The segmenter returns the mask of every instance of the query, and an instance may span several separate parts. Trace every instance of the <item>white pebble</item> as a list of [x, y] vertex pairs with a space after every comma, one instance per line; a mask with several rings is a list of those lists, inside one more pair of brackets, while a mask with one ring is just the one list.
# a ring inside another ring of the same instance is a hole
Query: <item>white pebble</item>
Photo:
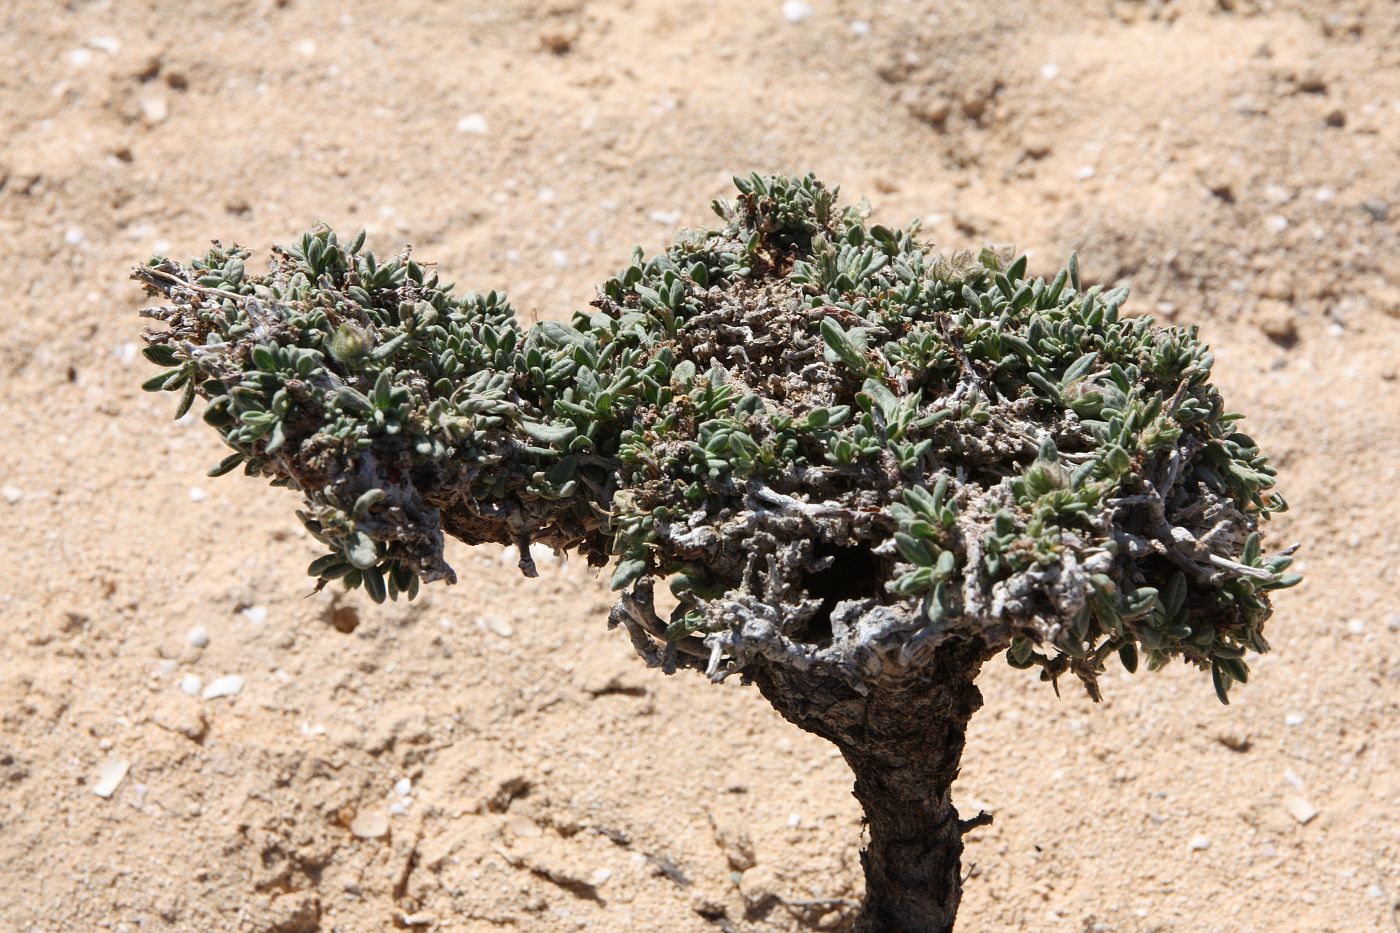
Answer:
[[387, 814], [383, 809], [375, 808], [370, 810], [357, 813], [350, 826], [351, 831], [356, 837], [366, 839], [380, 838], [388, 832], [389, 823]]
[[488, 131], [488, 126], [484, 116], [478, 113], [474, 113], [461, 117], [455, 126], [458, 132], [476, 135], [485, 135]]
[[311, 57], [317, 52], [317, 44], [314, 39], [306, 38], [295, 44], [294, 49], [300, 54], [306, 57]]
[[169, 116], [169, 104], [163, 93], [157, 92], [151, 92], [140, 96], [140, 106], [143, 118], [149, 125], [156, 125], [164, 122]]
[[1090, 165], [1086, 165], [1075, 170], [1074, 177], [1079, 180], [1086, 180], [1095, 176], [1095, 168]]
[[189, 497], [192, 502], [203, 502], [207, 497], [207, 493], [201, 488], [196, 486], [189, 489]]
[[870, 25], [867, 21], [858, 19], [851, 22], [850, 27], [852, 33], [857, 36], [865, 36], [869, 34], [870, 30]]
[[89, 39], [87, 44], [91, 47], [104, 52], [109, 55], [115, 55], [120, 51], [121, 43], [118, 38], [109, 36], [97, 36]]
[[813, 12], [812, 6], [804, 0], [786, 0], [782, 5], [782, 14], [789, 23], [800, 23], [810, 18]]
[[543, 203], [553, 203], [557, 198], [557, 194], [554, 189], [547, 187], [542, 187], [537, 193], [537, 199]]
[[221, 677], [216, 679], [205, 686], [201, 694], [202, 698], [206, 700], [217, 698], [237, 696], [244, 687], [245, 681], [243, 676], [234, 674]]
[[489, 616], [477, 619], [477, 625], [480, 630], [490, 632], [504, 638], [510, 638], [513, 634], [513, 627], [510, 622], [502, 618], [494, 616]]
[[207, 628], [203, 626], [198, 626], [191, 629], [187, 635], [187, 640], [190, 645], [196, 648], [204, 648], [209, 644], [210, 638], [209, 633]]
[[1284, 779], [1291, 785], [1298, 790], [1302, 790], [1304, 786], [1304, 780], [1290, 768], [1286, 768], [1284, 772]]
[[0, 486], [0, 493], [9, 504], [16, 504], [22, 499], [24, 494], [20, 488], [12, 485]]
[[100, 766], [97, 783], [92, 788], [93, 793], [102, 798], [110, 798], [125, 778], [130, 768], [130, 763], [122, 759], [109, 759]]
[[1192, 837], [1189, 843], [1189, 848], [1193, 851], [1203, 851], [1209, 848], [1211, 844], [1211, 840], [1207, 836], [1198, 834]]
[[1294, 727], [1302, 725], [1306, 720], [1306, 715], [1299, 713], [1290, 713], [1285, 716], [1285, 724], [1290, 727]]
[[1266, 225], [1273, 233], [1280, 233], [1287, 229], [1290, 224], [1289, 220], [1285, 216], [1277, 215], [1271, 215], [1265, 218]]
[[1353, 618], [1347, 622], [1347, 627], [1350, 634], [1359, 636], [1365, 633], [1365, 624], [1364, 620], [1357, 618]]
[[268, 609], [264, 606], [258, 605], [254, 605], [243, 608], [240, 613], [246, 620], [255, 625], [260, 625], [265, 622], [268, 616]]
[[591, 874], [590, 879], [591, 883], [596, 887], [604, 884], [611, 878], [612, 872], [609, 868], [604, 867], [596, 870]]
[[395, 783], [394, 788], [395, 793], [401, 797], [408, 796], [412, 790], [412, 781], [408, 778], [403, 778]]
[[403, 798], [402, 800], [391, 803], [388, 808], [389, 813], [394, 816], [404, 816], [408, 811], [408, 806], [411, 802], [411, 798]]
[[1041, 67], [1040, 72], [1041, 77], [1046, 80], [1054, 80], [1060, 73], [1060, 66], [1055, 63], [1047, 63]]
[[787, 822], [789, 828], [796, 828], [801, 825], [802, 818], [801, 814], [797, 813], [791, 813]]
[[178, 667], [178, 662], [171, 658], [162, 659], [158, 667], [158, 672], [160, 676], [170, 676], [174, 674]]
[[82, 68], [87, 66], [93, 58], [91, 50], [82, 48], [71, 50], [68, 54], [68, 58], [71, 65], [75, 68]]
[[1284, 799], [1284, 806], [1298, 823], [1305, 825], [1318, 815], [1318, 811], [1307, 799], [1300, 796], [1289, 796]]
[[79, 245], [84, 242], [85, 236], [82, 230], [75, 226], [71, 226], [66, 229], [64, 237], [65, 241], [68, 245]]
[[1400, 613], [1392, 613], [1387, 620], [1387, 626], [1389, 630], [1395, 632], [1400, 631]]
[[1336, 192], [1332, 189], [1328, 187], [1320, 187], [1315, 191], [1314, 196], [1315, 200], [1321, 203], [1325, 203], [1329, 202], [1335, 198]]
[[550, 255], [552, 263], [557, 267], [564, 268], [570, 266], [570, 260], [568, 254], [562, 250], [557, 249], [552, 251]]
[[536, 838], [542, 836], [542, 831], [538, 824], [526, 816], [520, 815], [510, 818], [507, 822], [507, 827], [514, 836], [524, 838]]
[[188, 673], [182, 676], [180, 683], [180, 689], [184, 692], [192, 696], [199, 696], [203, 685], [202, 680], [198, 675], [192, 673]]

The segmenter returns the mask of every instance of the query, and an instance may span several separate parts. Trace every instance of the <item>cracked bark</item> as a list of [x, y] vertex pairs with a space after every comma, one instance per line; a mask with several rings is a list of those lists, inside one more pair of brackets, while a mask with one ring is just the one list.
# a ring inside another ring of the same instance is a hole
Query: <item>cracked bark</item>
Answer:
[[761, 692], [787, 720], [836, 744], [855, 775], [854, 794], [863, 808], [869, 839], [861, 855], [867, 894], [854, 933], [945, 933], [952, 931], [961, 893], [962, 832], [985, 821], [984, 817], [960, 823], [951, 799], [951, 785], [957, 775], [969, 719], [983, 701], [974, 681], [984, 657], [976, 644], [945, 642], [918, 675], [890, 683], [872, 684], [869, 694], [861, 695], [843, 680], [784, 668], [760, 660], [749, 672]]

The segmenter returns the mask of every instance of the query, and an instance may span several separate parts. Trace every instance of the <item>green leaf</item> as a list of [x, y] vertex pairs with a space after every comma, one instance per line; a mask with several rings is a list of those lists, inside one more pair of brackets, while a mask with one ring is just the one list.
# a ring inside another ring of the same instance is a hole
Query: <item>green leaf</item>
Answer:
[[573, 440], [578, 433], [578, 429], [572, 424], [545, 423], [521, 420], [520, 428], [531, 438], [542, 443], [554, 445], [564, 445]]
[[622, 590], [643, 576], [647, 570], [647, 561], [643, 559], [622, 560], [618, 565], [610, 581], [610, 587], [614, 590]]

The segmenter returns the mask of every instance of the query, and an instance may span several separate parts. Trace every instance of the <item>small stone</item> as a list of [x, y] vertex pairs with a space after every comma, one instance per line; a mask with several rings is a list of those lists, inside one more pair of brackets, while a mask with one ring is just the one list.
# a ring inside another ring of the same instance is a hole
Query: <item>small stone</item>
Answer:
[[556, 249], [551, 251], [550, 255], [551, 261], [556, 268], [567, 268], [570, 264], [570, 259], [568, 255], [564, 250]]
[[142, 118], [149, 125], [157, 125], [164, 122], [169, 117], [169, 108], [167, 100], [163, 93], [157, 91], [153, 91], [141, 95], [139, 102]]
[[1352, 618], [1347, 623], [1348, 632], [1352, 635], [1359, 636], [1365, 633], [1365, 624], [1364, 620], [1357, 618]]
[[7, 503], [12, 505], [17, 503], [22, 499], [24, 494], [21, 489], [13, 485], [0, 486], [0, 495], [4, 498]]
[[109, 36], [97, 36], [89, 39], [87, 44], [91, 47], [110, 55], [117, 55], [121, 48], [121, 42], [118, 38]]
[[595, 887], [602, 886], [611, 878], [612, 870], [606, 867], [602, 867], [594, 871], [590, 876], [590, 881]]
[[387, 812], [382, 808], [375, 807], [368, 810], [357, 812], [350, 825], [350, 830], [354, 836], [364, 839], [373, 839], [380, 838], [387, 834], [389, 827], [389, 818]]
[[1329, 111], [1325, 118], [1325, 124], [1330, 127], [1337, 128], [1341, 128], [1345, 126], [1346, 122], [1345, 112], [1338, 108]]
[[206, 700], [225, 697], [230, 697], [238, 695], [244, 687], [245, 679], [240, 675], [235, 674], [224, 676], [216, 679], [205, 686], [201, 694], [202, 698]]
[[239, 613], [249, 622], [255, 625], [261, 625], [267, 620], [268, 614], [268, 610], [265, 606], [257, 605], [253, 605], [242, 608]]
[[1087, 180], [1093, 178], [1095, 174], [1095, 167], [1088, 165], [1078, 168], [1074, 173], [1074, 177], [1078, 180]]
[[1377, 199], [1366, 199], [1362, 205], [1363, 209], [1370, 215], [1372, 219], [1378, 222], [1384, 222], [1389, 219], [1390, 208], [1388, 203]]
[[1055, 63], [1051, 62], [1043, 65], [1040, 70], [1040, 74], [1043, 79], [1048, 81], [1053, 80], [1058, 77], [1061, 71], [1060, 66]]
[[488, 616], [477, 619], [477, 627], [483, 631], [490, 632], [502, 638], [511, 638], [514, 630], [510, 622], [497, 616]]
[[201, 488], [196, 486], [189, 489], [189, 497], [191, 501], [196, 503], [204, 501], [207, 497], [207, 493]]
[[1286, 781], [1297, 790], [1301, 790], [1305, 787], [1303, 779], [1290, 768], [1286, 768], [1283, 776]]
[[802, 818], [801, 814], [797, 813], [791, 813], [787, 822], [789, 828], [797, 828], [801, 825]]
[[182, 691], [192, 696], [197, 696], [201, 693], [202, 687], [202, 679], [197, 675], [192, 673], [188, 673], [182, 676], [179, 687]]
[[109, 759], [100, 766], [97, 781], [93, 786], [92, 791], [95, 795], [104, 798], [110, 798], [124, 780], [130, 768], [130, 762], [123, 759]]
[[810, 18], [814, 12], [812, 6], [804, 0], [786, 0], [782, 5], [782, 14], [787, 21], [794, 24], [802, 22]]
[[1296, 320], [1291, 308], [1283, 302], [1273, 299], [1265, 299], [1258, 302], [1254, 315], [1254, 322], [1269, 340], [1283, 347], [1290, 347], [1296, 343], [1298, 338]]
[[402, 913], [400, 919], [403, 926], [432, 926], [438, 921], [435, 915], [424, 912], [411, 913]]
[[408, 796], [412, 790], [412, 781], [408, 778], [403, 778], [395, 783], [394, 788], [395, 793], [401, 797]]
[[1284, 216], [1275, 214], [1265, 218], [1265, 223], [1272, 233], [1280, 233], [1287, 229], [1290, 224], [1289, 220]]
[[488, 126], [484, 116], [478, 113], [464, 115], [457, 123], [456, 128], [458, 132], [475, 135], [485, 135], [488, 131]]
[[1285, 716], [1285, 725], [1291, 727], [1296, 727], [1302, 725], [1306, 720], [1306, 715], [1299, 713], [1290, 713]]
[[870, 32], [870, 25], [868, 21], [856, 19], [850, 22], [850, 29], [853, 34], [857, 36], [867, 36]]
[[1284, 807], [1294, 818], [1298, 823], [1305, 825], [1318, 815], [1318, 811], [1307, 799], [1300, 796], [1290, 795], [1284, 799]]
[[543, 835], [540, 826], [528, 817], [518, 815], [510, 818], [507, 822], [507, 827], [514, 836], [522, 838], [537, 838]]
[[1400, 632], [1400, 613], [1392, 613], [1387, 620], [1387, 626], [1390, 631], [1395, 632]]
[[210, 641], [209, 633], [206, 627], [202, 626], [197, 626], [189, 631], [187, 635], [187, 642], [193, 647], [201, 649], [207, 647]]
[[1209, 837], [1201, 834], [1192, 837], [1188, 844], [1191, 851], [1203, 851], [1208, 849], [1211, 845], [1211, 841]]
[[314, 56], [317, 50], [317, 44], [315, 40], [311, 38], [305, 38], [296, 43], [294, 47], [297, 53], [305, 57], [309, 57]]

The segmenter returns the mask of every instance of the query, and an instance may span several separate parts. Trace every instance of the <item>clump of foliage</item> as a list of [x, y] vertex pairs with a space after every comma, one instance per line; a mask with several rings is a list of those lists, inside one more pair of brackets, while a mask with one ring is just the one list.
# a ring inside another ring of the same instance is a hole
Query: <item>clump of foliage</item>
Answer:
[[[458, 293], [406, 250], [385, 261], [321, 228], [274, 252], [267, 273], [248, 274], [248, 250], [218, 246], [188, 266], [157, 256], [135, 274], [166, 305], [144, 312], [169, 326], [148, 336], [147, 357], [164, 368], [145, 388], [180, 392], [182, 415], [197, 397], [232, 453], [212, 472], [242, 469], [303, 494], [302, 520], [328, 551], [309, 566], [320, 587], [334, 580], [383, 601], [453, 575], [443, 558], [443, 538], [517, 545], [527, 575], [532, 541], [612, 565], [619, 601], [611, 616], [651, 665], [750, 678], [787, 717], [835, 741], [852, 764], [871, 825], [864, 929], [941, 929], [956, 907], [959, 824], [947, 798], [966, 719], [980, 702], [971, 678], [997, 653], [1053, 682], [1068, 672], [1098, 697], [1097, 677], [1109, 663], [1157, 668], [1177, 658], [1211, 673], [1220, 700], [1248, 676], [1245, 654], [1264, 651], [1270, 592], [1297, 582], [1287, 554], [1265, 555], [1258, 524], [1283, 506], [1272, 470], [1210, 381], [1213, 358], [1196, 331], [1121, 314], [1127, 290], [1083, 286], [1075, 260], [1049, 280], [1028, 275], [1026, 257], [996, 250], [939, 257], [910, 229], [879, 227], [814, 178], [737, 178], [738, 198], [714, 204], [720, 226], [683, 232], [663, 255], [634, 257], [569, 324], [549, 320], [523, 330], [501, 293]], [[897, 847], [937, 836], [945, 854], [927, 865]], [[935, 731], [948, 730], [934, 758], [899, 730]], [[679, 604], [663, 619], [652, 598], [657, 580], [668, 584]], [[923, 803], [892, 792], [912, 781]]]

